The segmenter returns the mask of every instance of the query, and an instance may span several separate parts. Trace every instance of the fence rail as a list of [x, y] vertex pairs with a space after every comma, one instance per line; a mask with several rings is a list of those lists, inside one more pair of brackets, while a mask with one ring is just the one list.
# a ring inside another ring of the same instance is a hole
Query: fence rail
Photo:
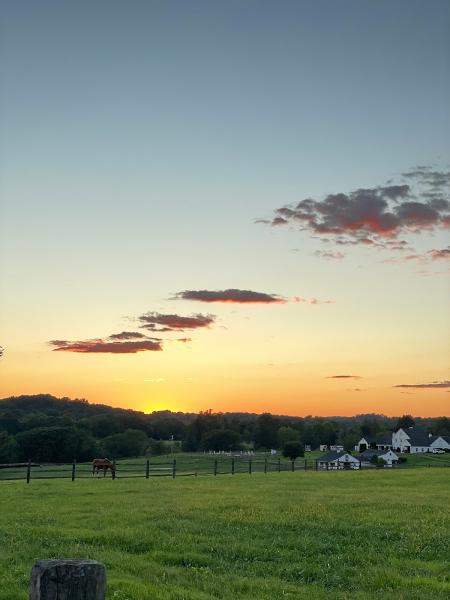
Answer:
[[[319, 459], [298, 459], [294, 461], [285, 459], [274, 459], [270, 457], [254, 457], [250, 458], [238, 456], [213, 458], [209, 456], [197, 457], [182, 456], [168, 461], [160, 462], [156, 460], [147, 459], [140, 462], [127, 462], [126, 460], [114, 462], [115, 470], [97, 474], [94, 478], [102, 478], [106, 476], [113, 479], [145, 478], [202, 476], [237, 475], [260, 473], [271, 473], [326, 470], [338, 470], [334, 468], [319, 466]], [[30, 461], [26, 463], [17, 463], [9, 465], [1, 465], [0, 474], [0, 481], [25, 480], [28, 484], [32, 480], [61, 479], [92, 479], [92, 463], [86, 463], [38, 463]], [[426, 463], [412, 465], [398, 464], [391, 468], [396, 469], [402, 469], [414, 467], [450, 467], [450, 460], [446, 461], [441, 460], [437, 461], [430, 460]], [[373, 470], [375, 465], [366, 465], [359, 463], [357, 470]]]

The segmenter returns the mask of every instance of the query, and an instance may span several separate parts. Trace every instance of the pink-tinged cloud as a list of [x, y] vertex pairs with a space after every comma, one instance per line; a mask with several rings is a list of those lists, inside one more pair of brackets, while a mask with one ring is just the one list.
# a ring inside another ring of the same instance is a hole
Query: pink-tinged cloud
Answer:
[[187, 300], [191, 300], [208, 303], [222, 303], [245, 304], [265, 304], [286, 303], [287, 299], [279, 295], [231, 288], [230, 289], [211, 291], [213, 290], [186, 290], [176, 294], [175, 298]]
[[133, 354], [146, 351], [162, 351], [162, 342], [152, 339], [148, 339], [136, 341], [109, 341], [101, 339], [95, 339], [91, 340], [78, 341], [58, 340], [49, 341], [49, 344], [54, 347], [53, 351], [63, 352], [84, 353], [99, 353], [122, 354]]
[[186, 337], [182, 338], [178, 338], [175, 340], [181, 343], [188, 343], [192, 341], [192, 338]]
[[296, 296], [297, 297], [293, 297], [291, 301], [295, 303], [306, 304], [314, 305], [327, 304], [334, 304], [337, 302], [334, 300], [321, 300], [314, 298], [307, 299], [302, 297]]
[[163, 314], [155, 312], [149, 312], [138, 317], [142, 327], [151, 331], [165, 332], [172, 331], [183, 331], [187, 329], [198, 329], [211, 327], [215, 320], [215, 316], [210, 314], [204, 315], [199, 313], [188, 316], [183, 316], [175, 314]]
[[399, 388], [405, 388], [428, 389], [437, 389], [450, 388], [450, 380], [445, 380], [443, 381], [437, 381], [429, 383], [407, 384], [399, 384], [392, 387]]
[[387, 259], [383, 261], [384, 263], [397, 264], [405, 263], [410, 262], [416, 262], [422, 264], [424, 264], [436, 261], [441, 261], [450, 260], [450, 245], [446, 248], [442, 249], [433, 249], [422, 254], [410, 254], [405, 256]]
[[418, 187], [419, 201], [415, 192], [409, 184], [381, 186], [365, 189], [357, 189], [348, 193], [329, 194], [322, 200], [306, 198], [294, 205], [283, 206], [275, 210], [275, 215], [269, 223], [273, 226], [294, 225], [300, 229], [338, 240], [342, 245], [355, 243], [367, 245], [384, 246], [401, 234], [411, 232], [431, 231], [438, 228], [448, 227], [450, 223], [450, 204], [446, 196], [446, 189], [450, 180], [450, 173], [443, 173], [420, 167], [402, 176], [411, 181]]
[[328, 379], [361, 379], [361, 376], [349, 374], [337, 374], [339, 375], [335, 375], [326, 377]]

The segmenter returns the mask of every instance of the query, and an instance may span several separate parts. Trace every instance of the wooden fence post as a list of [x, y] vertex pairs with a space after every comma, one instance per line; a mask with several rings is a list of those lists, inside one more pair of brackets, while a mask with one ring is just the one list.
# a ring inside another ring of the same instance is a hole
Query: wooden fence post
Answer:
[[249, 463], [248, 470], [249, 475], [253, 474], [252, 473], [252, 461], [253, 460], [249, 459]]
[[234, 475], [235, 471], [235, 461], [234, 457], [232, 457], [231, 462], [231, 474]]
[[150, 462], [147, 458], [146, 465], [146, 474], [145, 472], [146, 479], [149, 479], [150, 469]]
[[307, 460], [305, 457], [304, 464], [304, 470], [307, 471]]
[[76, 461], [74, 458], [72, 465], [72, 471], [71, 480], [73, 481], [75, 480], [76, 470]]
[[214, 459], [214, 476], [218, 475], [217, 474], [217, 459]]
[[281, 460], [282, 459], [278, 458], [278, 472], [281, 472]]
[[176, 459], [173, 459], [172, 476], [174, 479], [176, 476]]
[[267, 474], [267, 457], [265, 457], [264, 466], [264, 474]]
[[27, 466], [27, 470], [26, 479], [28, 485], [30, 483], [31, 473], [31, 459], [29, 459], [28, 462]]
[[29, 595], [29, 600], [64, 600], [68, 599], [75, 600], [83, 600], [88, 598], [92, 600], [104, 600], [106, 591], [106, 571], [104, 565], [94, 560], [66, 559], [64, 560], [41, 560], [36, 562], [32, 568]]
[[115, 480], [116, 476], [116, 463], [114, 459], [113, 462], [113, 468], [111, 474], [112, 472], [112, 479]]

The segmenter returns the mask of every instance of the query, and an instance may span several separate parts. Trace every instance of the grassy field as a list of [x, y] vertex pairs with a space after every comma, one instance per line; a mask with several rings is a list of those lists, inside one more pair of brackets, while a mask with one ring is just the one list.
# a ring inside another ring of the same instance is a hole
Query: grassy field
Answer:
[[442, 599], [450, 597], [450, 472], [446, 469], [409, 469], [358, 472], [280, 473], [211, 477], [128, 479], [49, 480], [35, 481], [28, 486], [22, 482], [2, 482], [0, 488], [0, 600], [26, 600], [30, 567], [37, 558], [85, 557], [98, 559], [107, 565], [109, 586], [108, 599], [123, 600], [221, 600], [336, 599]]

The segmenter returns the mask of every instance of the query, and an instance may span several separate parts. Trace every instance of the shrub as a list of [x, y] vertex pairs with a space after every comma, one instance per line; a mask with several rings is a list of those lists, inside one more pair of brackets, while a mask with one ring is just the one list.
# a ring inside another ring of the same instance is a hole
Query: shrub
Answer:
[[304, 457], [304, 449], [303, 445], [299, 442], [293, 441], [289, 441], [284, 445], [283, 452], [283, 456], [294, 460], [299, 457]]

